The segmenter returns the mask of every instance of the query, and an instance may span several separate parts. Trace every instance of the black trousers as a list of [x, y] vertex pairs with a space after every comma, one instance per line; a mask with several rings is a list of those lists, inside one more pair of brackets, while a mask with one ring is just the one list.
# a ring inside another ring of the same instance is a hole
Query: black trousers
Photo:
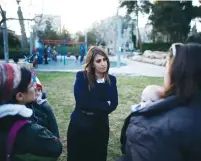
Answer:
[[70, 122], [68, 129], [67, 136], [67, 161], [106, 161], [107, 159], [107, 151], [109, 136], [109, 125], [104, 122], [98, 122], [93, 124], [95, 125], [88, 127], [82, 127], [73, 123], [74, 122]]
[[46, 54], [44, 55], [45, 63], [46, 64], [48, 64], [48, 59], [47, 61], [48, 55]]
[[80, 62], [81, 64], [84, 58], [84, 54], [82, 54], [80, 60]]

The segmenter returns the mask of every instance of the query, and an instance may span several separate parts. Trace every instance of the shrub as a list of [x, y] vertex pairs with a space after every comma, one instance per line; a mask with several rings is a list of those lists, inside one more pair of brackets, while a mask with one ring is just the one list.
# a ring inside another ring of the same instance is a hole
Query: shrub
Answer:
[[172, 43], [143, 43], [142, 46], [143, 53], [145, 50], [158, 51], [166, 51], [170, 48], [171, 44]]

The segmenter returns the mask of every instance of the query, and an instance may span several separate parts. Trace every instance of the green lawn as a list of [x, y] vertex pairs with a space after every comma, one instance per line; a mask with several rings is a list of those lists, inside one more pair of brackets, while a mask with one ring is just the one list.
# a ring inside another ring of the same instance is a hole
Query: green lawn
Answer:
[[[119, 96], [119, 104], [116, 111], [113, 112], [110, 116], [110, 138], [108, 150], [108, 161], [114, 161], [120, 154], [120, 149], [119, 138], [122, 125], [125, 118], [129, 113], [131, 105], [139, 102], [142, 90], [148, 85], [153, 84], [162, 85], [162, 78], [138, 77], [130, 76], [117, 76], [117, 84]], [[66, 137], [67, 129], [71, 113], [74, 107], [75, 103], [73, 93], [73, 87], [75, 79], [75, 73], [39, 73], [38, 76], [44, 86], [47, 93], [47, 98], [53, 109], [58, 123], [62, 142], [64, 147], [63, 152], [59, 160], [62, 161], [66, 161]]]

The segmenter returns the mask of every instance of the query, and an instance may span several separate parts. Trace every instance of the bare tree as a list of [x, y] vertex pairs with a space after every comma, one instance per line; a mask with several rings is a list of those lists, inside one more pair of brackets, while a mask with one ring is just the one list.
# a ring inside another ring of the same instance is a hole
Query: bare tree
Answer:
[[3, 10], [1, 4], [0, 6], [0, 14], [2, 18], [0, 21], [0, 25], [4, 22], [10, 20], [19, 20], [17, 21], [21, 20], [34, 21], [35, 21], [36, 18], [40, 16], [36, 16], [33, 18], [25, 18], [21, 19], [17, 18], [6, 18], [6, 17]]

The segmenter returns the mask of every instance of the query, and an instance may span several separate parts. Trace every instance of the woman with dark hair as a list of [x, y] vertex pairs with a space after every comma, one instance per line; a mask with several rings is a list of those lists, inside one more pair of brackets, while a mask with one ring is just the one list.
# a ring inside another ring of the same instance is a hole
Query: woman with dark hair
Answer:
[[171, 53], [167, 67], [165, 79], [165, 90], [162, 99], [152, 105], [131, 114], [126, 120], [122, 129], [121, 140], [123, 156], [118, 160], [125, 161], [201, 161], [201, 130], [200, 126], [201, 118], [201, 51], [201, 44], [185, 44], [178, 47], [175, 54]]
[[[35, 101], [35, 91], [34, 86], [32, 82], [31, 76], [31, 72], [25, 68], [14, 65], [8, 64], [4, 64], [0, 64], [0, 127], [0, 160], [5, 161], [5, 160], [16, 161], [22, 161], [28, 158], [36, 161], [55, 160], [59, 157], [62, 151], [62, 146], [60, 140], [44, 127], [32, 122], [33, 111], [25, 106], [26, 104]], [[19, 121], [28, 121], [21, 127], [22, 122], [19, 125]], [[14, 143], [12, 148], [12, 143]], [[19, 131], [16, 130], [19, 129]]]
[[116, 78], [108, 73], [110, 65], [109, 59], [107, 55], [103, 49], [99, 47], [91, 47], [88, 52], [86, 59], [86, 65], [84, 71], [79, 71], [76, 76], [76, 79], [74, 87], [74, 93], [76, 104], [75, 108], [72, 114], [67, 134], [67, 143], [68, 161], [106, 161], [107, 157], [107, 150], [109, 135], [109, 122], [108, 115], [115, 110], [118, 104], [118, 96], [116, 82]]

